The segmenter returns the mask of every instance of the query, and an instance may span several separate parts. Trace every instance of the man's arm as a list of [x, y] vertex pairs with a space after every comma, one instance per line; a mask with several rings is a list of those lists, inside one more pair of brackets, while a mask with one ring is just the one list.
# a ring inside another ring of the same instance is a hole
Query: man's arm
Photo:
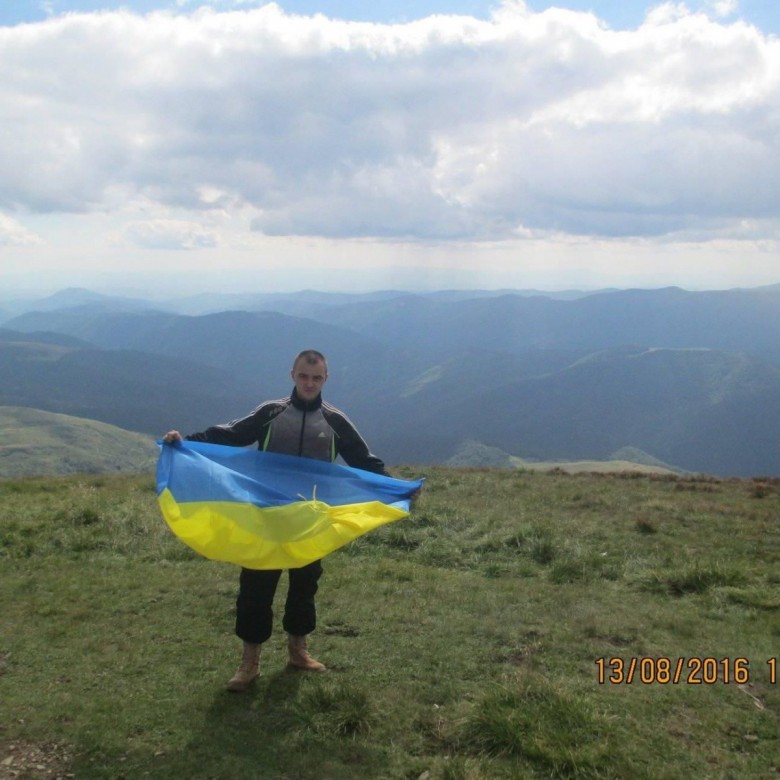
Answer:
[[383, 461], [372, 453], [352, 422], [343, 412], [323, 404], [322, 412], [335, 434], [336, 451], [349, 466], [389, 476]]
[[225, 424], [212, 426], [200, 432], [193, 433], [183, 437], [177, 430], [169, 431], [162, 439], [167, 443], [172, 443], [184, 439], [215, 444], [240, 447], [250, 445], [263, 439], [265, 435], [267, 425], [281, 407], [279, 401], [270, 401], [262, 404], [248, 415]]

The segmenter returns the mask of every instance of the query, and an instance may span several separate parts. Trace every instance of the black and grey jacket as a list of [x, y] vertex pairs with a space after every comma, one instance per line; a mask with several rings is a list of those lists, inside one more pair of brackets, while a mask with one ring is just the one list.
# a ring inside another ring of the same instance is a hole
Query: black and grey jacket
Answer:
[[258, 441], [258, 449], [328, 461], [334, 461], [339, 455], [350, 466], [377, 473], [387, 474], [383, 461], [371, 453], [354, 425], [344, 413], [323, 401], [320, 396], [310, 402], [300, 399], [294, 388], [292, 394], [286, 398], [264, 402], [248, 415], [223, 425], [212, 426], [201, 432], [187, 435], [188, 440], [233, 446], [248, 446]]

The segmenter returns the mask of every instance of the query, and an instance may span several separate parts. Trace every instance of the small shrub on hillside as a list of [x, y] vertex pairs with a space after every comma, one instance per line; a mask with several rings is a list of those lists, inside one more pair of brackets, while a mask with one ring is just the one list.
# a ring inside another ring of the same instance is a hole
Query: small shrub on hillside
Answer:
[[766, 497], [774, 492], [774, 487], [765, 481], [757, 480], [753, 482], [750, 494], [753, 498], [761, 499]]
[[585, 700], [559, 690], [542, 678], [530, 677], [520, 682], [516, 690], [499, 687], [484, 696], [475, 706], [462, 725], [459, 737], [463, 746], [480, 754], [493, 757], [513, 757], [525, 759], [550, 777], [586, 777], [595, 775], [602, 764], [610, 764], [610, 750], [604, 725]]
[[765, 587], [731, 588], [725, 588], [723, 595], [728, 602], [741, 605], [753, 609], [772, 611], [780, 610], [780, 592], [775, 588], [763, 586]]
[[365, 692], [352, 686], [330, 682], [318, 685], [303, 696], [297, 705], [295, 713], [297, 721], [303, 729], [323, 735], [350, 737], [368, 733], [371, 729], [373, 715], [370, 700]]
[[548, 565], [556, 558], [556, 550], [554, 542], [550, 535], [544, 531], [532, 536], [528, 540], [528, 552], [533, 561], [541, 565]]
[[503, 542], [504, 546], [511, 549], [522, 549], [526, 543], [526, 539], [522, 534], [516, 533], [506, 538]]
[[483, 576], [489, 579], [497, 579], [506, 575], [508, 568], [497, 563], [487, 563], [482, 570]]
[[622, 578], [622, 569], [621, 565], [609, 559], [605, 554], [581, 553], [577, 551], [570, 551], [553, 562], [548, 572], [549, 580], [557, 584], [563, 584], [579, 582], [591, 582], [595, 580], [607, 580], [614, 581]]
[[386, 546], [404, 551], [410, 551], [415, 549], [420, 546], [420, 542], [411, 532], [407, 532], [403, 527], [399, 528], [393, 527], [384, 535], [383, 541]]
[[591, 579], [591, 571], [583, 559], [576, 557], [567, 557], [553, 563], [549, 571], [549, 578], [551, 582], [558, 584], [563, 584], [584, 581]]
[[646, 518], [642, 517], [635, 520], [635, 528], [640, 534], [649, 535], [657, 533], [657, 529], [653, 522]]
[[424, 545], [415, 551], [415, 560], [425, 565], [443, 568], [464, 568], [468, 559], [462, 547], [454, 541], [445, 540], [441, 540], [437, 542]]
[[695, 564], [674, 571], [666, 572], [653, 572], [646, 576], [643, 582], [644, 587], [654, 592], [665, 593], [675, 596], [682, 596], [688, 594], [701, 594], [707, 592], [710, 588], [720, 586], [734, 586], [743, 584], [746, 578], [743, 574], [735, 570], [727, 569], [717, 564], [710, 566]]
[[440, 776], [441, 780], [487, 780], [489, 776], [483, 773], [480, 767], [475, 761], [455, 757], [446, 761], [442, 767]]
[[534, 525], [533, 527], [521, 529], [503, 538], [500, 545], [496, 545], [498, 550], [502, 549], [510, 551], [522, 551], [535, 563], [545, 566], [550, 564], [556, 557], [557, 553], [555, 541], [551, 532], [547, 527]]
[[69, 518], [69, 521], [75, 525], [89, 526], [94, 525], [100, 522], [101, 516], [99, 512], [93, 508], [89, 507], [84, 507], [73, 512]]

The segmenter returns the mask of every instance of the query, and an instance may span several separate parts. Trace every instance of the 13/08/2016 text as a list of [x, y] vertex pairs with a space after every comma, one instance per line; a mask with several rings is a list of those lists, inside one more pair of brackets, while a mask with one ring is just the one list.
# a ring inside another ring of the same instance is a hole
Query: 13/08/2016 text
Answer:
[[[750, 661], [745, 657], [721, 658], [706, 656], [681, 657], [676, 659], [665, 657], [639, 657], [635, 656], [624, 659], [619, 657], [603, 657], [596, 659], [598, 685], [611, 684], [615, 685], [640, 683], [645, 685], [660, 684], [712, 685], [717, 683], [728, 684], [747, 684], [751, 679]], [[769, 684], [776, 684], [778, 659], [772, 658], [766, 661]]]

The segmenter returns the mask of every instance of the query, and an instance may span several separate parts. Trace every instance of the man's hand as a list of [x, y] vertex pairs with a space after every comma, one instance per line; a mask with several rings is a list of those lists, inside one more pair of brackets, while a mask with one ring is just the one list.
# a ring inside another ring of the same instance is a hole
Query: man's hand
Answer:
[[175, 430], [171, 430], [162, 437], [162, 441], [167, 444], [172, 444], [176, 443], [181, 442], [183, 438], [179, 432]]

